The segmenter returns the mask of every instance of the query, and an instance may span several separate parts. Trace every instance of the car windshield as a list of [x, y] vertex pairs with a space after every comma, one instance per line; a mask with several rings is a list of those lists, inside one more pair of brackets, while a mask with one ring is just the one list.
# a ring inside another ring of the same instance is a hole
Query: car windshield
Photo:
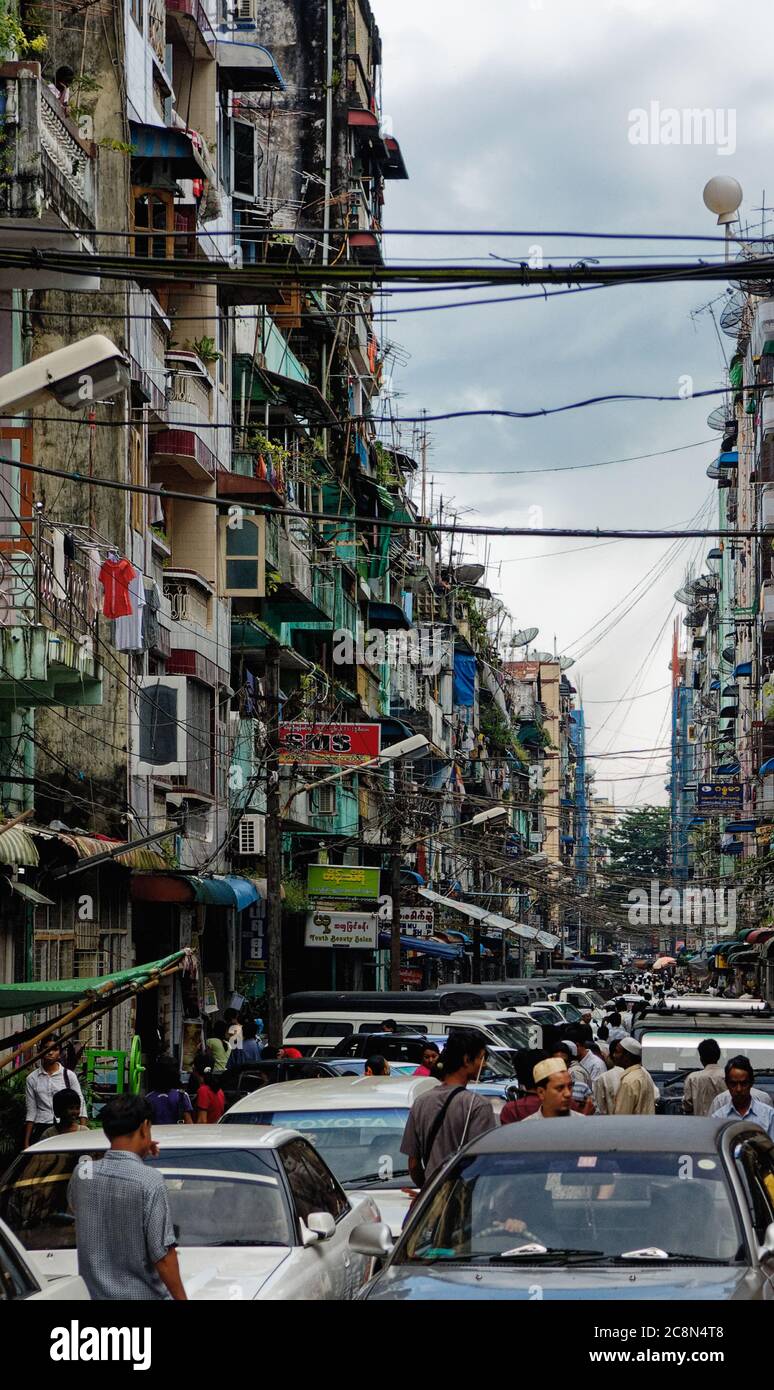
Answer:
[[385, 1188], [404, 1186], [409, 1176], [407, 1157], [399, 1151], [409, 1112], [407, 1108], [341, 1109], [334, 1110], [292, 1110], [227, 1113], [220, 1123], [254, 1123], [260, 1125], [277, 1125], [298, 1131], [314, 1145], [344, 1188], [371, 1184]]
[[563, 1003], [557, 1003], [555, 1007], [560, 1011], [566, 1021], [574, 1023], [581, 1021], [582, 1016], [579, 1010], [573, 1005], [564, 1001]]
[[[729, 1187], [717, 1155], [673, 1152], [578, 1152], [501, 1153], [472, 1155], [460, 1159], [411, 1226], [395, 1257], [398, 1263], [452, 1260], [488, 1262], [551, 1259], [551, 1251], [602, 1261], [683, 1256], [684, 1260], [732, 1263], [743, 1258], [744, 1248]], [[538, 1247], [529, 1254], [523, 1247]]]
[[495, 1041], [502, 1046], [513, 1049], [522, 1049], [529, 1046], [528, 1036], [523, 1029], [513, 1024], [500, 1021], [486, 1024], [487, 1034]]
[[[293, 1243], [288, 1208], [273, 1157], [244, 1150], [168, 1150], [157, 1159], [146, 1161], [164, 1173], [174, 1229], [179, 1247], [245, 1245], [289, 1245]], [[68, 1198], [68, 1184], [78, 1165], [98, 1165], [103, 1153], [83, 1154], [68, 1151], [26, 1153], [6, 1176], [0, 1191], [0, 1213], [27, 1250], [76, 1249], [75, 1220]]]

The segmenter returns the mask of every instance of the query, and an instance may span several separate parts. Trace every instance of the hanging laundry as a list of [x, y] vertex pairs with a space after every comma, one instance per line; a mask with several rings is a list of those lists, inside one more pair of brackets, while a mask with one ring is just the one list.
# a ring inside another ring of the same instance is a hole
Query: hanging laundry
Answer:
[[100, 569], [99, 578], [103, 588], [103, 615], [111, 619], [132, 614], [132, 605], [129, 593], [129, 584], [135, 576], [135, 570], [128, 560], [111, 551]]
[[165, 525], [165, 516], [161, 500], [161, 489], [158, 487], [153, 489], [151, 496], [149, 498], [149, 525]]
[[52, 535], [53, 543], [53, 570], [55, 585], [63, 596], [67, 591], [66, 583], [65, 560], [65, 537], [62, 531], [55, 528]]
[[128, 587], [128, 595], [131, 605], [131, 613], [118, 616], [115, 623], [114, 646], [121, 651], [143, 651], [143, 611], [146, 605], [144, 577], [140, 571], [133, 571]]
[[160, 623], [158, 615], [161, 607], [160, 594], [155, 581], [151, 581], [145, 588], [145, 605], [143, 611], [143, 627], [142, 632], [143, 646], [146, 650], [157, 649], [160, 643]]
[[64, 546], [64, 552], [65, 558], [69, 561], [74, 561], [76, 557], [76, 545], [74, 536], [69, 533], [65, 533], [63, 542]]
[[101, 560], [98, 548], [94, 544], [84, 548], [87, 570], [87, 584], [86, 605], [87, 619], [90, 624], [95, 621], [99, 613], [99, 593]]

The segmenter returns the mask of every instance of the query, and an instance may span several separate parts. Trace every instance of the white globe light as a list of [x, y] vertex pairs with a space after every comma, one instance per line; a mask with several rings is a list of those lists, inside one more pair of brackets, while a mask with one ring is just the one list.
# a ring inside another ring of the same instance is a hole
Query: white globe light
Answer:
[[703, 200], [707, 208], [718, 216], [718, 220], [723, 222], [732, 220], [742, 201], [743, 193], [741, 186], [736, 179], [730, 176], [715, 176], [708, 181], [703, 190]]

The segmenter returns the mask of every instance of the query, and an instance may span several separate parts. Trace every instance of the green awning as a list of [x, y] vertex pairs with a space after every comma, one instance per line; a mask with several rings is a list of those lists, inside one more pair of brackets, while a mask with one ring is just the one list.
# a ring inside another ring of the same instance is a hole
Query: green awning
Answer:
[[[186, 953], [180, 950], [165, 958], [101, 977], [80, 977], [75, 979], [7, 984], [0, 984], [0, 1019], [29, 1011], [75, 1003], [82, 1000], [109, 983], [122, 990], [128, 987], [139, 988], [155, 973], [170, 967], [182, 960]], [[112, 991], [104, 991], [108, 997]]]

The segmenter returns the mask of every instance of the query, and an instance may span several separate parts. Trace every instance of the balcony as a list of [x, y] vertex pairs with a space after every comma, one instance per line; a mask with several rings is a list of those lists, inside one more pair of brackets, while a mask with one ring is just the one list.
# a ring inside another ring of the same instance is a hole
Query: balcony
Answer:
[[[81, 139], [80, 133], [40, 75], [40, 64], [31, 61], [0, 64], [0, 135], [3, 145], [3, 169], [0, 175], [0, 242], [8, 246], [84, 253], [84, 275], [43, 270], [13, 271], [14, 288], [99, 289], [99, 279], [88, 272], [88, 254], [93, 249], [88, 235], [96, 227], [96, 166], [94, 145]], [[3, 286], [11, 272], [5, 271], [0, 279]], [[62, 235], [63, 231], [73, 232], [72, 238]]]
[[216, 52], [216, 37], [209, 18], [201, 0], [166, 0], [166, 36], [168, 42], [181, 41], [193, 58], [199, 60], [206, 58], [214, 59]]
[[214, 588], [201, 576], [191, 571], [168, 568], [164, 572], [163, 586], [165, 598], [169, 601], [172, 622], [198, 626], [204, 629], [210, 628], [210, 607]]
[[281, 504], [285, 496], [285, 481], [281, 467], [256, 450], [243, 449], [232, 452], [232, 470], [218, 469], [218, 493], [220, 497], [249, 501], [266, 500]]
[[38, 523], [35, 548], [26, 553], [20, 540], [18, 551], [6, 553], [0, 562], [0, 704], [30, 708], [42, 705], [93, 705], [102, 703], [102, 688], [99, 663], [95, 655], [95, 643], [98, 638], [99, 620], [93, 598], [89, 595], [88, 560], [83, 548], [76, 541], [74, 558], [62, 560], [63, 572], [55, 571], [55, 531], [46, 523]]
[[[173, 481], [180, 473], [199, 483], [213, 483], [217, 474], [217, 459], [211, 447], [213, 431], [211, 427], [215, 419], [214, 384], [204, 364], [194, 351], [176, 351], [165, 354], [165, 366], [169, 382], [166, 413], [169, 428], [154, 434], [150, 442], [149, 457], [158, 482], [158, 471], [162, 473], [161, 481]], [[181, 428], [174, 428], [179, 420]]]

